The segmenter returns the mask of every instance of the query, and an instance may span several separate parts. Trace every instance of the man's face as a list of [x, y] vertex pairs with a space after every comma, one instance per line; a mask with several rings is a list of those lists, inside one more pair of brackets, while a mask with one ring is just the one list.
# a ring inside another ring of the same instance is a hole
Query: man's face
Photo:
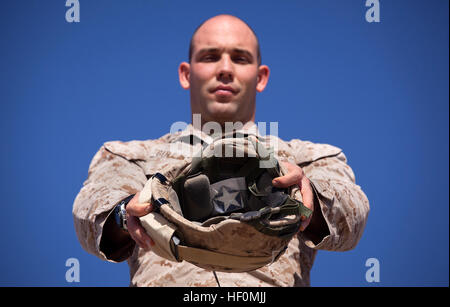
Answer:
[[[180, 65], [180, 74], [184, 64], [188, 71], [184, 88], [190, 88], [191, 108], [193, 114], [200, 113], [202, 117], [202, 122], [215, 121], [220, 123], [240, 121], [244, 123], [250, 120], [254, 121], [256, 92], [264, 89], [267, 78], [261, 82], [261, 67], [258, 63], [257, 52], [257, 41], [252, 31], [243, 22], [236, 18], [224, 17], [219, 16], [209, 20], [199, 28], [193, 39], [193, 46], [191, 64], [184, 63]], [[268, 78], [268, 68], [263, 67], [263, 73], [267, 71]]]

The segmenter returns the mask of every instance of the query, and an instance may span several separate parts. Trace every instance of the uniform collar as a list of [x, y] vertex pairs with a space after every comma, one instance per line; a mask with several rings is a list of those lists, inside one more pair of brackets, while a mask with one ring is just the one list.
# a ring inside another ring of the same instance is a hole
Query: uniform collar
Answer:
[[[212, 134], [207, 134], [195, 127], [190, 123], [180, 134], [179, 136], [174, 139], [174, 142], [182, 142], [189, 143], [193, 145], [200, 143], [203, 144], [210, 144], [214, 138]], [[235, 130], [249, 133], [254, 134], [258, 136], [261, 136], [255, 123], [250, 121], [243, 125], [244, 126], [240, 129]]]

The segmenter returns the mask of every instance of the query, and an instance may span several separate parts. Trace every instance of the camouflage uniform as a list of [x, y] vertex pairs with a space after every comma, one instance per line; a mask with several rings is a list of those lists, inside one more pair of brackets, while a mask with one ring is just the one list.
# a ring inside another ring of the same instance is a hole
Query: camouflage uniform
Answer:
[[[82, 247], [87, 251], [105, 260], [116, 262], [127, 260], [130, 268], [130, 286], [218, 286], [213, 274], [184, 261], [180, 263], [172, 262], [139, 248], [130, 237], [119, 231], [112, 217], [112, 210], [117, 203], [131, 194], [141, 191], [149, 177], [166, 166], [188, 158], [186, 154], [186, 147], [195, 150], [201, 147], [199, 140], [206, 141], [209, 137], [189, 125], [184, 131], [166, 135], [156, 140], [122, 142], [116, 141], [105, 143], [95, 155], [89, 167], [88, 177], [76, 198], [73, 207], [73, 213], [76, 232]], [[246, 273], [217, 273], [221, 286], [308, 286], [310, 282], [310, 273], [317, 250], [345, 251], [355, 247], [363, 234], [369, 210], [369, 204], [366, 196], [356, 183], [353, 171], [346, 163], [346, 158], [341, 149], [330, 145], [313, 143], [296, 139], [286, 142], [272, 135], [269, 140], [277, 143], [276, 158], [300, 165], [309, 179], [315, 194], [315, 206], [314, 219], [307, 228], [290, 242], [287, 250], [276, 262], [257, 270]], [[257, 127], [253, 123], [245, 127], [251, 129]]]

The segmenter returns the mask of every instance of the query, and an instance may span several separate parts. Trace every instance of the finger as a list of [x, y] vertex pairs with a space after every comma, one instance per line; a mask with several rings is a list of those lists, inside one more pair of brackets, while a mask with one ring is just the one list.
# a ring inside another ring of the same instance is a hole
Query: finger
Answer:
[[140, 232], [134, 220], [136, 218], [132, 217], [131, 218], [128, 222], [128, 230], [131, 237], [136, 243], [140, 247], [146, 250], [148, 250], [150, 246], [142, 239], [139, 232]]
[[275, 178], [272, 182], [273, 186], [280, 187], [284, 188], [289, 187], [295, 184], [300, 184], [300, 182], [303, 176], [303, 172], [301, 168], [299, 166], [286, 162], [282, 162], [283, 166], [286, 168], [287, 172], [288, 173], [283, 176], [282, 176]]
[[314, 209], [314, 196], [312, 188], [309, 179], [305, 176], [301, 179], [301, 183], [299, 186], [302, 197], [303, 202], [306, 207], [312, 210]]
[[149, 250], [155, 243], [147, 233], [140, 223], [139, 219], [135, 217], [131, 216], [129, 219], [128, 224], [128, 230], [130, 235], [136, 242], [140, 247], [146, 250]]
[[132, 216], [139, 217], [146, 215], [152, 211], [153, 211], [153, 205], [150, 203], [139, 203], [135, 202], [137, 203], [129, 203], [126, 208], [127, 213]]
[[[303, 204], [308, 208], [313, 211], [314, 209], [314, 196], [313, 191], [308, 178], [304, 176], [302, 179], [300, 187], [300, 191], [302, 196]], [[302, 222], [301, 224], [300, 231], [304, 231], [311, 221], [312, 217], [312, 213], [309, 218], [302, 216]]]
[[130, 234], [135, 242], [143, 249], [147, 251], [151, 250], [151, 248], [154, 244], [154, 243], [151, 238], [148, 237], [148, 235], [146, 239], [146, 234], [139, 229], [137, 229], [133, 232], [132, 236], [130, 232]]
[[295, 169], [294, 170], [283, 176], [278, 177], [274, 179], [273, 178], [272, 184], [277, 187], [281, 187], [284, 188], [289, 187], [293, 185], [298, 184], [301, 180], [303, 174], [299, 170]]

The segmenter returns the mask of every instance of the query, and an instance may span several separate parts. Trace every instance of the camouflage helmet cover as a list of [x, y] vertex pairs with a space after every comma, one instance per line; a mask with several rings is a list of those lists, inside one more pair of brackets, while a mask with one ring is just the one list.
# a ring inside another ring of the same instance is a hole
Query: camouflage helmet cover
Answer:
[[156, 209], [149, 214], [140, 218], [142, 225], [155, 242], [152, 252], [169, 260], [180, 262], [184, 260], [207, 270], [229, 272], [242, 272], [251, 271], [274, 262], [282, 255], [293, 236], [298, 232], [302, 218], [308, 218], [312, 212], [302, 204], [299, 188], [294, 186], [288, 189], [278, 189], [272, 186], [272, 179], [286, 173], [285, 169], [276, 160], [272, 151], [268, 150], [259, 136], [248, 134], [238, 135], [234, 134], [217, 138], [191, 158], [164, 169], [150, 178], [140, 193], [139, 203], [152, 202]]

